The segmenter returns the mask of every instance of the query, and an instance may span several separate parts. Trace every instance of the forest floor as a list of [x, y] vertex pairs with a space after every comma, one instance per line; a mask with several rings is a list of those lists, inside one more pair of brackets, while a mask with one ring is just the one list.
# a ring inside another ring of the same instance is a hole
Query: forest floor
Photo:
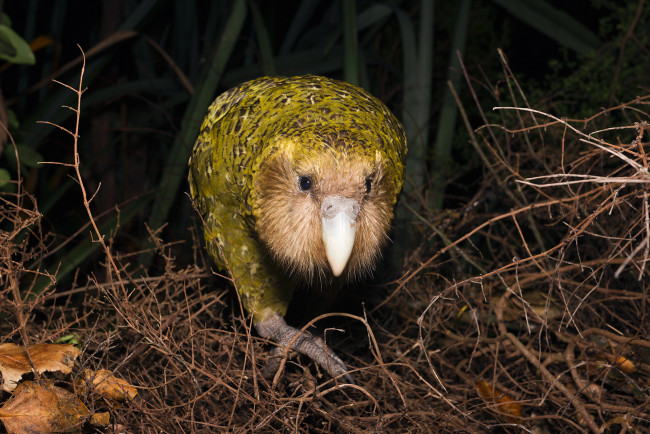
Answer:
[[[0, 402], [0, 420], [46, 416], [29, 401], [20, 408], [16, 389], [9, 377], [33, 386], [47, 381], [77, 398], [73, 426], [89, 432], [409, 432], [644, 432], [650, 423], [650, 333], [648, 260], [650, 255], [649, 185], [647, 96], [601, 112], [588, 119], [562, 119], [524, 107], [502, 108], [500, 124], [488, 124], [471, 132], [470, 139], [484, 165], [471, 198], [456, 209], [441, 212], [428, 208], [426, 196], [410, 198], [418, 243], [404, 259], [398, 279], [347, 293], [331, 312], [310, 323], [349, 365], [355, 385], [331, 378], [307, 358], [290, 356], [276, 377], [267, 379], [259, 372], [268, 359], [271, 345], [256, 335], [226, 277], [216, 276], [203, 252], [199, 226], [190, 235], [194, 267], [178, 267], [172, 244], [153, 234], [159, 274], [148, 275], [128, 264], [141, 252], [115, 252], [111, 237], [102, 238], [102, 274], [77, 271], [76, 286], [59, 289], [53, 276], [38, 276], [27, 265], [58, 246], [47, 244], [35, 202], [25, 190], [1, 196], [0, 267], [0, 343], [16, 343], [27, 367], [16, 369], [16, 347], [0, 347], [0, 373], [5, 377]], [[70, 352], [40, 367], [33, 345], [58, 342]], [[124, 396], [108, 396], [94, 379], [101, 373], [119, 379]], [[61, 402], [53, 398], [52, 414], [63, 413]], [[37, 291], [38, 278], [48, 279], [49, 284]], [[81, 229], [95, 233], [89, 211], [89, 226]]]

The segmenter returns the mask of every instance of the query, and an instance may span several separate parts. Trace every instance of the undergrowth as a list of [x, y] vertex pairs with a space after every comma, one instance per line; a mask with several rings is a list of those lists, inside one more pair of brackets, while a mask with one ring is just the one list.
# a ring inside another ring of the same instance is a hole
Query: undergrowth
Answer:
[[[91, 210], [92, 193], [81, 194], [95, 242], [102, 243], [101, 272], [77, 275], [71, 288], [57, 288], [53, 276], [39, 276], [32, 264], [57, 246], [43, 232], [36, 199], [17, 182], [16, 193], [0, 193], [1, 341], [28, 346], [74, 334], [81, 343], [80, 367], [110, 369], [140, 388], [137, 400], [111, 409], [112, 421], [106, 432], [135, 429], [146, 432], [238, 431], [347, 432], [393, 431], [482, 432], [486, 430], [560, 432], [642, 431], [650, 422], [649, 397], [650, 351], [648, 305], [648, 257], [650, 253], [650, 223], [647, 188], [650, 121], [647, 95], [580, 119], [559, 118], [531, 108], [504, 62], [511, 100], [519, 103], [484, 114], [485, 125], [467, 132], [483, 164], [480, 186], [471, 201], [442, 215], [429, 209], [423, 198], [415, 229], [423, 242], [409, 254], [402, 277], [391, 283], [383, 300], [360, 308], [362, 315], [343, 313], [330, 318], [345, 334], [325, 333], [351, 368], [356, 384], [338, 384], [305, 358], [290, 359], [275, 383], [259, 375], [268, 355], [264, 341], [251, 332], [250, 318], [243, 314], [226, 278], [216, 276], [204, 258], [197, 225], [191, 233], [195, 266], [180, 268], [169, 244], [151, 232], [152, 251], [163, 266], [160, 275], [150, 276], [131, 266], [132, 255], [112, 248], [114, 232], [102, 236]], [[85, 189], [76, 146], [77, 134], [70, 132], [76, 158], [70, 163], [78, 188]], [[34, 290], [38, 277], [48, 279], [43, 290]], [[630, 120], [615, 126], [607, 122], [610, 118]], [[83, 87], [72, 89], [81, 100]]]

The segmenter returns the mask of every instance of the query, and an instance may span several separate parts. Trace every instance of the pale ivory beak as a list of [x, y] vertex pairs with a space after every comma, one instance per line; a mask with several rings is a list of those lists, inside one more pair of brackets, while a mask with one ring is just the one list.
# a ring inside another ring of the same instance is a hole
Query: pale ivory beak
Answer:
[[342, 274], [349, 260], [354, 244], [356, 229], [356, 220], [359, 210], [359, 205], [355, 200], [338, 196], [331, 196], [325, 199], [321, 207], [321, 224], [322, 238], [324, 243], [326, 255], [334, 276], [338, 277]]

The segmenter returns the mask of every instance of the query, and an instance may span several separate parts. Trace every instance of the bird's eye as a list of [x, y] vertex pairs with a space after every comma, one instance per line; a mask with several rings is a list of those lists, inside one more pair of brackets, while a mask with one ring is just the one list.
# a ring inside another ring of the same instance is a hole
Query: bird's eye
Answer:
[[300, 176], [298, 179], [298, 185], [300, 190], [302, 191], [306, 191], [310, 190], [312, 185], [312, 181], [310, 177], [306, 176]]
[[373, 181], [371, 177], [367, 177], [365, 183], [366, 190], [366, 194], [369, 194], [371, 191], [372, 185], [372, 181]]

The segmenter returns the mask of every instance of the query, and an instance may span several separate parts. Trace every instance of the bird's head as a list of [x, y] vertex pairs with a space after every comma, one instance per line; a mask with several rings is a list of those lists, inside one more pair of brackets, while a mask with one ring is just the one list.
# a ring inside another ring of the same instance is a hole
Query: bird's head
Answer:
[[349, 131], [337, 126], [321, 126], [317, 128], [306, 128], [288, 137], [278, 137], [274, 146], [268, 147], [274, 151], [263, 158], [256, 177], [254, 191], [256, 203], [256, 232], [275, 260], [291, 272], [307, 280], [317, 277], [340, 277], [346, 280], [355, 280], [372, 271], [383, 247], [387, 242], [394, 207], [402, 182], [402, 165], [396, 167], [394, 156], [387, 155], [385, 143], [371, 131]]

